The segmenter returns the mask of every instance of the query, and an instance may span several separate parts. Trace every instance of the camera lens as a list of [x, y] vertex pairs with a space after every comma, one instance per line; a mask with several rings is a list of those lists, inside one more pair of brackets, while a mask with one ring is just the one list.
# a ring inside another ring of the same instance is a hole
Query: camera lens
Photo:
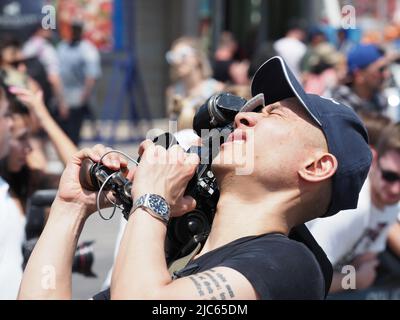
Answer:
[[202, 106], [200, 108], [196, 114], [193, 121], [193, 127], [197, 134], [201, 137], [201, 130], [204, 129], [208, 129], [208, 130], [219, 127], [222, 127], [232, 122], [237, 114], [243, 107], [247, 102], [244, 98], [227, 93], [223, 93], [221, 94], [215, 95], [208, 99], [206, 103]]

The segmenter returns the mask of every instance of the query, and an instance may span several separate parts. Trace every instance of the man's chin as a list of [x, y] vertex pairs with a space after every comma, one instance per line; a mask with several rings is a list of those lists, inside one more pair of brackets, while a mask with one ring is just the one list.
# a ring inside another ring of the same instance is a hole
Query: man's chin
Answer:
[[4, 159], [8, 154], [9, 150], [7, 149], [5, 150], [0, 150], [0, 160]]
[[400, 199], [399, 197], [388, 197], [384, 199], [384, 202], [386, 206], [391, 206], [396, 204], [399, 203]]

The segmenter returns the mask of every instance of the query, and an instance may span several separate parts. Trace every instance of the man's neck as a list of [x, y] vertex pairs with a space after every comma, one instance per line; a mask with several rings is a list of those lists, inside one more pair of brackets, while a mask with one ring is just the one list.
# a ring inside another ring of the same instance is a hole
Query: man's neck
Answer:
[[374, 206], [378, 209], [380, 210], [384, 210], [385, 206], [386, 206], [380, 198], [378, 194], [371, 188], [370, 193], [371, 197], [371, 201]]
[[277, 194], [269, 195], [265, 195], [261, 198], [254, 197], [247, 197], [255, 200], [246, 199], [246, 195], [243, 191], [239, 193], [226, 193], [222, 194], [219, 200], [211, 231], [205, 245], [200, 254], [201, 255], [207, 252], [227, 244], [235, 240], [249, 236], [256, 236], [271, 233], [276, 233], [289, 234], [290, 230], [293, 226], [288, 220], [285, 214], [287, 208], [282, 205], [282, 195]]

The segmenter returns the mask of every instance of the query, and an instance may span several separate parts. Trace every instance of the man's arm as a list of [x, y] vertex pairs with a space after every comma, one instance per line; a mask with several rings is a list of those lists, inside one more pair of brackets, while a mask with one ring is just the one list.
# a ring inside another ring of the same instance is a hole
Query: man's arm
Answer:
[[100, 56], [98, 51], [96, 47], [90, 43], [84, 40], [84, 44], [82, 47], [82, 52], [84, 59], [85, 63], [84, 67], [85, 81], [82, 95], [81, 100], [81, 104], [87, 103], [91, 95], [97, 79], [101, 76], [101, 71]]
[[84, 224], [86, 212], [84, 206], [78, 204], [73, 206], [58, 199], [53, 203], [48, 221], [44, 230], [32, 254], [26, 267], [20, 288], [18, 299], [71, 299], [72, 295], [71, 280], [72, 265], [78, 239]]
[[96, 82], [96, 79], [92, 77], [87, 77], [85, 80], [85, 82], [81, 99], [81, 104], [86, 104], [88, 101], [91, 95]]
[[68, 118], [69, 114], [69, 109], [65, 101], [62, 82], [60, 76], [56, 74], [48, 74], [48, 79], [51, 85], [58, 104], [58, 110], [60, 114], [60, 116], [64, 119]]
[[391, 250], [399, 257], [400, 257], [400, 221], [399, 221], [396, 223], [390, 228], [388, 236], [388, 245]]
[[[83, 158], [89, 158], [96, 162], [110, 149], [98, 145], [91, 149], [84, 149], [77, 153], [68, 164], [62, 175], [56, 199], [53, 203], [48, 221], [42, 234], [32, 253], [24, 273], [18, 298], [23, 299], [70, 299], [72, 295], [71, 286], [71, 275], [73, 256], [76, 249], [76, 244], [85, 222], [91, 213], [95, 211], [96, 194], [82, 189], [79, 180], [79, 172]], [[104, 157], [103, 164], [114, 170], [127, 166], [126, 160], [121, 159], [113, 153]]]

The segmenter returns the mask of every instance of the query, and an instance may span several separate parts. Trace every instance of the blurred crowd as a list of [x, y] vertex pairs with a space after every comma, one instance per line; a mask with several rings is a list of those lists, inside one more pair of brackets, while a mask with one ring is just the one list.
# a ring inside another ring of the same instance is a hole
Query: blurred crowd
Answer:
[[[370, 144], [374, 157], [369, 177], [360, 196], [359, 206], [353, 215], [345, 214], [309, 223], [310, 229], [331, 260], [335, 270], [331, 293], [343, 291], [343, 265], [353, 265], [357, 271], [356, 288], [366, 289], [400, 271], [381, 268], [381, 255], [388, 246], [393, 256], [400, 258], [400, 105], [400, 25], [389, 24], [382, 33], [366, 32], [360, 41], [353, 41], [349, 36], [349, 30], [338, 29], [333, 39], [320, 27], [309, 29], [293, 24], [282, 38], [274, 42], [263, 43], [253, 50], [253, 57], [245, 56], [233, 34], [227, 31], [221, 34], [215, 51], [210, 55], [201, 38], [183, 37], [174, 41], [165, 56], [170, 68], [170, 84], [166, 90], [165, 109], [169, 119], [177, 121], [181, 145], [188, 146], [198, 143], [198, 138], [192, 130], [192, 120], [198, 109], [212, 94], [227, 92], [249, 99], [251, 95], [249, 89], [252, 77], [261, 64], [276, 55], [283, 57], [306, 91], [343, 103], [357, 112], [364, 122], [370, 137]], [[51, 31], [38, 28], [26, 43], [21, 43], [9, 36], [0, 40], [0, 231], [0, 299], [16, 299], [24, 260], [21, 249], [25, 239], [26, 216], [31, 196], [39, 189], [57, 189], [59, 175], [48, 171], [48, 145], [55, 149], [60, 160], [64, 165], [76, 151], [80, 141], [82, 124], [85, 118], [92, 117], [90, 102], [96, 82], [101, 76], [100, 56], [95, 46], [82, 38], [82, 22], [72, 24], [72, 39], [60, 42], [56, 48], [50, 41]], [[12, 135], [7, 136], [8, 127]]]

